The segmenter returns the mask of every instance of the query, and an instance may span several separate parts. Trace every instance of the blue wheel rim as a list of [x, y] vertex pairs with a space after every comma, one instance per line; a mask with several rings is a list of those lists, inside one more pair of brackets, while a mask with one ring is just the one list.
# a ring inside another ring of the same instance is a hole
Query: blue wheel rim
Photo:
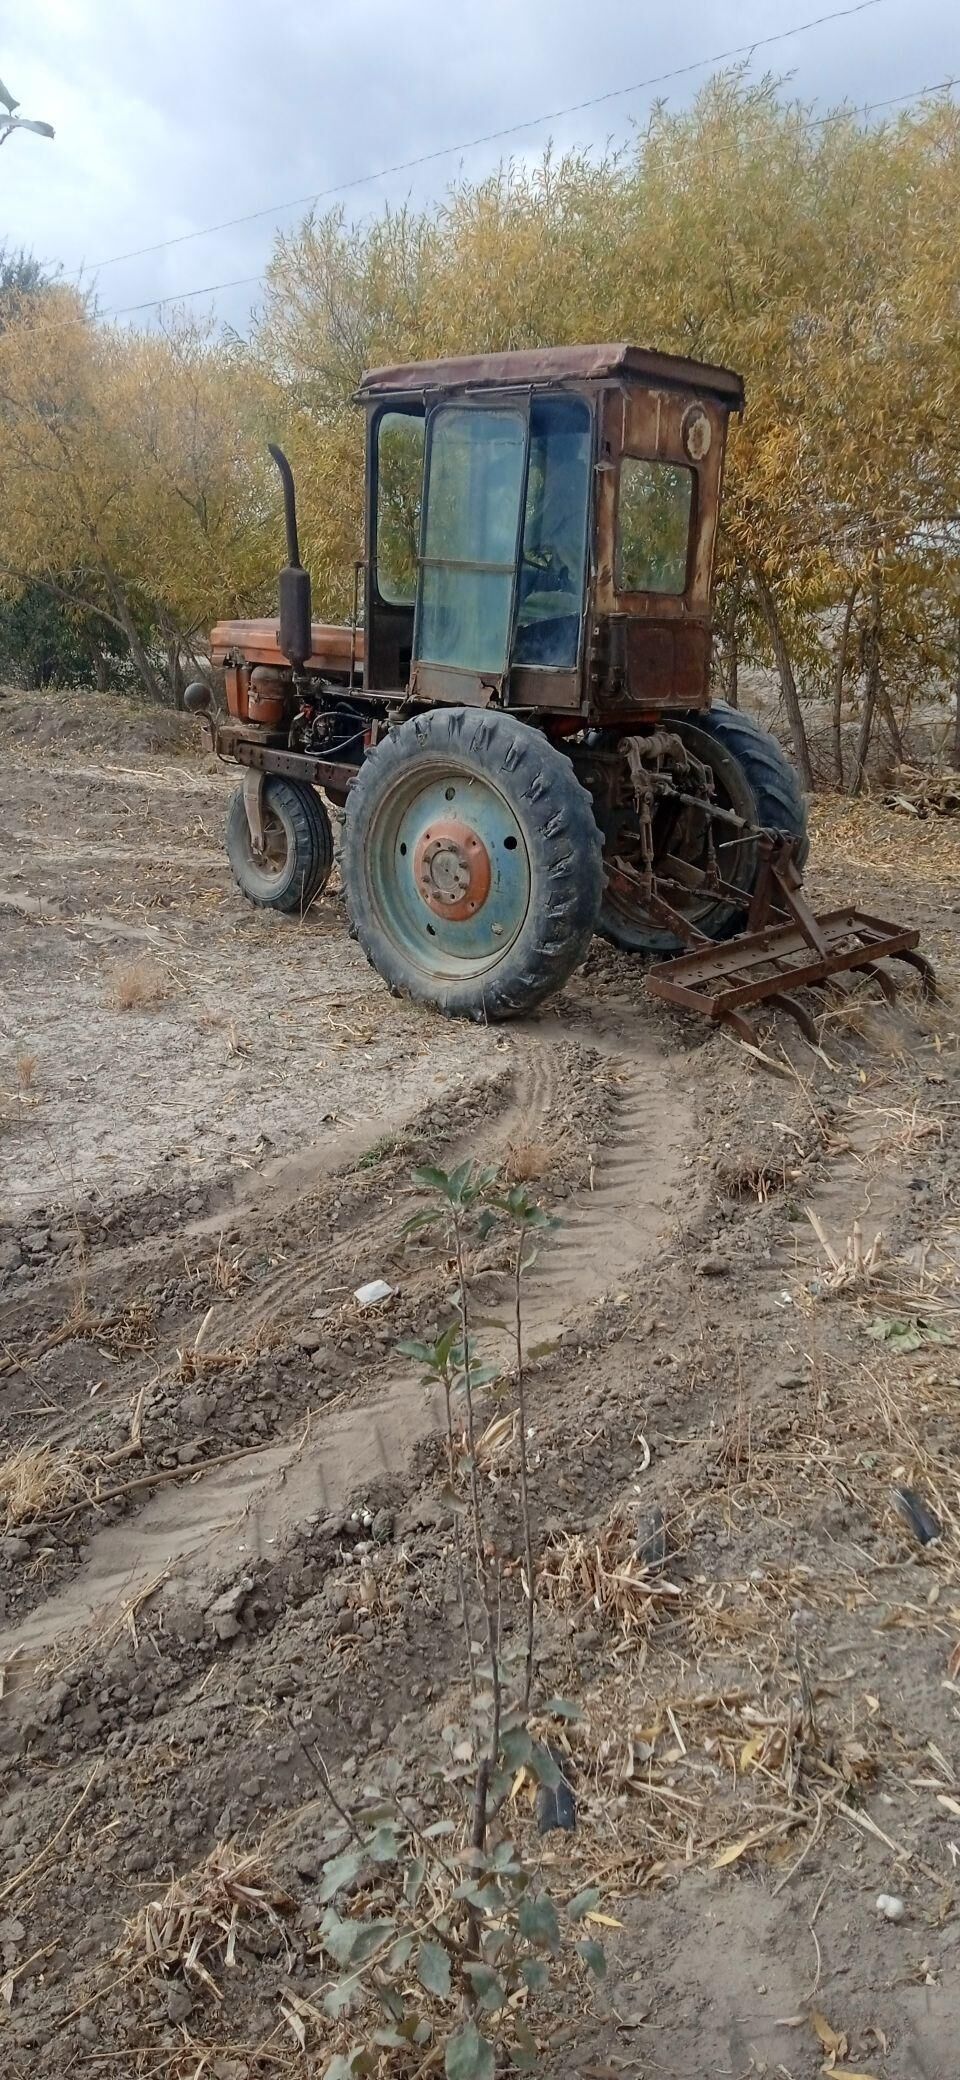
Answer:
[[[433, 978], [455, 980], [478, 976], [499, 964], [517, 940], [529, 912], [532, 888], [530, 861], [523, 830], [506, 797], [484, 774], [445, 763], [402, 774], [385, 796], [371, 824], [366, 847], [366, 869], [370, 895], [381, 926], [405, 961]], [[418, 883], [417, 862], [433, 829], [454, 819], [476, 836], [489, 862], [489, 887], [471, 915], [454, 918], [443, 914], [442, 907], [425, 900]]]

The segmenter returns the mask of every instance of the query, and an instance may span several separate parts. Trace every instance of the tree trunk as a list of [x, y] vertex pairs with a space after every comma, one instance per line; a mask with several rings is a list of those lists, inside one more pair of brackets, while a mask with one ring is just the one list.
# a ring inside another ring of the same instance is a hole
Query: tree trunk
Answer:
[[878, 706], [890, 739], [897, 763], [904, 764], [905, 750], [903, 738], [888, 689], [883, 681], [881, 673], [878, 688]]
[[109, 690], [109, 663], [107, 654], [94, 629], [88, 626], [85, 631], [85, 641], [90, 654], [96, 690], [100, 694], [106, 694]]
[[730, 597], [727, 614], [722, 625], [722, 663], [721, 667], [724, 689], [724, 697], [732, 708], [739, 708], [738, 674], [739, 670], [739, 612], [742, 590], [742, 573], [738, 568], [731, 582]]
[[167, 641], [167, 670], [170, 689], [175, 709], [183, 711], [183, 696], [185, 688], [185, 682], [182, 663], [180, 642], [178, 637], [172, 636]]
[[958, 610], [956, 624], [956, 644], [953, 689], [955, 705], [952, 750], [952, 766], [960, 771], [960, 610]]
[[875, 561], [871, 571], [871, 616], [866, 645], [867, 667], [865, 697], [855, 757], [855, 764], [850, 791], [853, 796], [861, 794], [875, 714], [881, 694], [881, 590], [879, 566]]
[[844, 785], [844, 773], [841, 718], [842, 703], [850, 632], [853, 613], [859, 590], [859, 580], [855, 580], [848, 593], [836, 660], [832, 708], [832, 734], [834, 777], [837, 788], [842, 792]]
[[146, 652], [138, 632], [125, 594], [122, 587], [112, 571], [105, 565], [103, 575], [116, 615], [129, 646], [130, 653], [145, 691], [150, 699], [159, 704], [164, 704], [164, 693], [160, 682]]
[[784, 704], [791, 732], [795, 760], [805, 791], [811, 793], [816, 790], [807, 737], [792, 665], [770, 587], [763, 569], [757, 564], [752, 566], [755, 586], [772, 645]]

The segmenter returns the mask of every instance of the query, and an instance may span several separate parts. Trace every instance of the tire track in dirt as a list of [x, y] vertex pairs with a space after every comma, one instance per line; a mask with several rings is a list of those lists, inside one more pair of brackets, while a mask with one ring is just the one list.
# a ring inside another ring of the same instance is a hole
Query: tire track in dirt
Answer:
[[[216, 1582], [266, 1552], [278, 1555], [296, 1522], [315, 1511], [336, 1511], [384, 1477], [403, 1475], [417, 1446], [443, 1426], [442, 1401], [428, 1394], [408, 1369], [385, 1378], [381, 1369], [362, 1398], [324, 1415], [314, 1428], [253, 1450], [234, 1464], [157, 1489], [138, 1513], [96, 1533], [78, 1573], [44, 1605], [0, 1637], [0, 1664], [14, 1657], [22, 1679], [40, 1659], [89, 1627], [117, 1623], [129, 1605], [163, 1576], [162, 1595], [182, 1607], [204, 1607]], [[574, 1037], [596, 1056], [589, 1073], [616, 1091], [616, 1102], [594, 1159], [588, 1184], [565, 1206], [562, 1222], [528, 1277], [525, 1322], [528, 1345], [554, 1345], [609, 1292], [653, 1258], [659, 1245], [666, 1196], [679, 1179], [688, 1121], [686, 1102], [654, 1037], [633, 1008], [611, 1006], [581, 1022]], [[465, 1152], [488, 1162], [521, 1133], [528, 1141], [548, 1134], [571, 1095], [554, 1031], [516, 1030], [513, 1074], [504, 1084], [504, 1102], [471, 1138]], [[317, 1260], [311, 1249], [243, 1304], [245, 1333], [308, 1298]], [[375, 1263], [378, 1240], [397, 1231], [396, 1207], [362, 1208], [348, 1242]], [[237, 1336], [239, 1302], [221, 1311]], [[337, 1238], [341, 1261], [346, 1238]]]
[[[307, 1315], [315, 1305], [335, 1292], [340, 1300], [348, 1296], [360, 1281], [377, 1276], [384, 1261], [396, 1252], [403, 1213], [392, 1190], [378, 1203], [372, 1203], [378, 1187], [372, 1173], [368, 1201], [346, 1211], [343, 1221], [331, 1226], [320, 1208], [311, 1210], [308, 1191], [287, 1209], [292, 1232], [298, 1219], [317, 1222], [308, 1246], [296, 1248], [291, 1261], [257, 1283], [255, 1289], [216, 1309], [204, 1340], [213, 1346], [219, 1336], [236, 1347], [255, 1343], [282, 1321]], [[462, 1141], [455, 1136], [443, 1159], [451, 1165], [468, 1156], [480, 1163], [501, 1162], [510, 1143], [521, 1134], [529, 1141], [547, 1138], [571, 1095], [555, 1046], [532, 1030], [510, 1033], [513, 1060], [488, 1089], [495, 1110], [478, 1121]], [[425, 1143], [422, 1153], [426, 1161], [436, 1153]], [[449, 1137], [441, 1128], [436, 1139], [445, 1144]]]

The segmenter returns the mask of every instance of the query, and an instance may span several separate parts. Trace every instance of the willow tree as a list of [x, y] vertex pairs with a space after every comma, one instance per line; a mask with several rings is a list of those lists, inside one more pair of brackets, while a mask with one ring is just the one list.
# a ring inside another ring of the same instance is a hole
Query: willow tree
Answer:
[[264, 379], [250, 362], [190, 325], [171, 335], [140, 336], [98, 324], [84, 300], [62, 288], [26, 302], [0, 334], [0, 471], [5, 493], [0, 512], [0, 576], [10, 585], [37, 583], [121, 634], [146, 692], [161, 696], [159, 636], [173, 661], [218, 608], [237, 611], [265, 597], [277, 554], [273, 523], [273, 486], [266, 481]]
[[[956, 446], [948, 432], [960, 368], [956, 331], [957, 111], [942, 99], [878, 128], [842, 111], [823, 119], [782, 96], [773, 80], [753, 85], [737, 74], [713, 80], [688, 111], [657, 110], [629, 148], [598, 160], [576, 153], [456, 186], [434, 212], [390, 215], [351, 230], [340, 215], [312, 222], [276, 248], [260, 342], [291, 397], [308, 482], [320, 492], [319, 563], [330, 584], [337, 557], [356, 552], [359, 530], [360, 438], [346, 417], [347, 399], [364, 362], [621, 337], [736, 366], [746, 377], [748, 409], [730, 444], [720, 559], [728, 677], [744, 631], [750, 654], [775, 663], [799, 767], [813, 781], [801, 700], [859, 684], [868, 727], [877, 706], [896, 739], [895, 690], [902, 710], [910, 640], [933, 585], [928, 619], [939, 624], [947, 577], [930, 550], [935, 535], [951, 540]], [[932, 642], [915, 654], [918, 668], [938, 674], [943, 648]]]

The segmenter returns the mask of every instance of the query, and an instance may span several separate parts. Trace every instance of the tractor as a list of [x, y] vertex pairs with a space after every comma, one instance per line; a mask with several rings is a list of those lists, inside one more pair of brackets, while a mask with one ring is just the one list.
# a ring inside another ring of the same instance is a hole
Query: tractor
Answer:
[[227, 716], [213, 714], [204, 681], [188, 689], [187, 706], [202, 715], [215, 751], [243, 772], [227, 816], [226, 848], [237, 885], [252, 903], [302, 917], [329, 879], [335, 851], [326, 800], [345, 811], [341, 871], [350, 929], [389, 988], [450, 1015], [492, 1021], [525, 1014], [569, 979], [598, 931], [620, 948], [656, 959], [648, 979], [655, 992], [744, 1029], [741, 1005], [772, 997], [810, 1023], [784, 989], [894, 952], [915, 960], [916, 936], [849, 910], [814, 919], [800, 885], [808, 844], [803, 796], [783, 749], [752, 717], [710, 697], [712, 577], [728, 419], [745, 406], [741, 377], [725, 368], [621, 344], [512, 351], [381, 368], [364, 375], [356, 399], [366, 412], [365, 555], [358, 566], [352, 626], [313, 622], [310, 579], [300, 560], [293, 472], [280, 448], [270, 448], [282, 478], [287, 548], [276, 619], [222, 622], [211, 633], [211, 660], [224, 671]]

